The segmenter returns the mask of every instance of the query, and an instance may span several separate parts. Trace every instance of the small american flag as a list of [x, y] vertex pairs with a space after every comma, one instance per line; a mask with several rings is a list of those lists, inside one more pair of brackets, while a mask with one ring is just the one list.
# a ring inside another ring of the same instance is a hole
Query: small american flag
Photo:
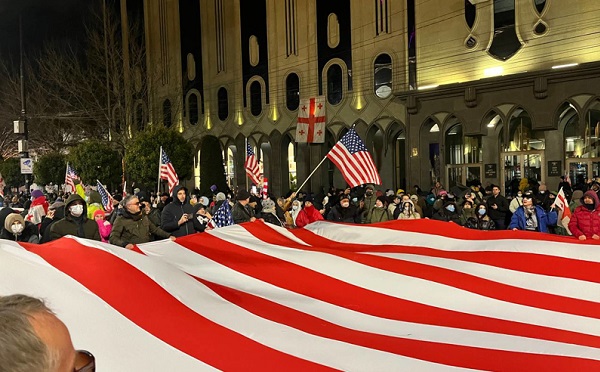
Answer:
[[381, 184], [381, 180], [372, 158], [364, 144], [354, 129], [352, 127], [330, 151], [327, 156], [341, 171], [347, 183], [352, 187], [368, 183]]
[[246, 172], [251, 179], [256, 185], [260, 185], [260, 176], [261, 176], [259, 167], [257, 159], [255, 154], [249, 144], [247, 144], [247, 157], [245, 162], [245, 166]]
[[102, 204], [104, 208], [104, 210], [108, 213], [112, 213], [113, 209], [114, 209], [113, 204], [113, 200], [114, 200], [103, 184], [98, 180], [97, 181], [97, 188], [102, 200]]
[[265, 177], [263, 177], [263, 182], [262, 195], [263, 199], [268, 199], [269, 195], [268, 194], [268, 179]]
[[229, 204], [228, 200], [225, 200], [216, 212], [209, 224], [210, 226], [218, 228], [231, 225], [235, 224], [232, 215], [231, 208]]
[[166, 180], [168, 181], [169, 193], [172, 193], [173, 189], [179, 182], [178, 176], [167, 154], [163, 151], [161, 146], [160, 169], [160, 179]]
[[[66, 190], [64, 191], [74, 193], [76, 189], [75, 188], [74, 180], [77, 179], [77, 180], [81, 179], [79, 177], [69, 163], [67, 163], [65, 180]], [[70, 186], [70, 192], [68, 189]]]

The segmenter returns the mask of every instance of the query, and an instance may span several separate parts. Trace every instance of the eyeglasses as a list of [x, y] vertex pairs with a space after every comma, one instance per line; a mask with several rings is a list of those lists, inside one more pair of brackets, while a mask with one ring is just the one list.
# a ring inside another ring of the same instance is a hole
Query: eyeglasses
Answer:
[[136, 202], [134, 203], [129, 203], [126, 205], [139, 205], [137, 206], [141, 205], [141, 202]]
[[83, 350], [77, 350], [75, 366], [74, 372], [95, 372], [95, 358], [89, 351]]

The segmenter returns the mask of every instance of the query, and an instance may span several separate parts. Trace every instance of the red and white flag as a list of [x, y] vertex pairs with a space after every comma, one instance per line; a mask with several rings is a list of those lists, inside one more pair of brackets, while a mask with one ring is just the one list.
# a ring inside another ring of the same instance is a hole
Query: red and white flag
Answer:
[[562, 211], [561, 224], [564, 227], [568, 230], [568, 225], [570, 221], [572, 214], [569, 207], [569, 203], [565, 195], [562, 186], [556, 197], [552, 207], [557, 207]]
[[244, 166], [247, 174], [255, 185], [258, 186], [260, 183], [261, 174], [259, 165], [258, 160], [255, 154], [250, 145], [247, 142], [247, 155]]
[[347, 183], [352, 187], [364, 184], [371, 183], [381, 185], [381, 180], [375, 165], [371, 156], [364, 144], [354, 129], [352, 127], [330, 151], [327, 156], [338, 168], [342, 173]]
[[76, 189], [74, 182], [75, 179], [80, 180], [79, 176], [77, 174], [73, 168], [71, 167], [69, 163], [68, 162], [66, 167], [65, 184], [65, 192], [75, 193]]
[[0, 175], [0, 196], [4, 197], [4, 189], [6, 186], [5, 182], [1, 174]]
[[263, 199], [267, 199], [269, 198], [268, 191], [268, 179], [265, 177], [263, 177], [262, 197]]
[[168, 186], [170, 195], [172, 193], [174, 188], [179, 182], [178, 176], [173, 165], [170, 160], [166, 153], [165, 153], [161, 146], [160, 151], [160, 165], [159, 163], [160, 171], [160, 176], [159, 174], [160, 179], [168, 181]]
[[176, 239], [152, 242], [129, 250], [103, 243], [70, 237], [39, 245], [0, 240], [0, 295], [23, 293], [44, 298], [69, 328], [75, 347], [90, 350], [104, 371], [300, 370], [399, 370], [548, 370], [589, 371], [600, 370], [600, 250], [596, 242], [527, 231], [474, 231], [436, 220], [394, 221], [373, 225], [347, 225], [320, 221], [292, 231], [258, 221], [225, 227]]
[[319, 97], [301, 100], [298, 112], [298, 119], [296, 131], [296, 142], [301, 143], [324, 143], [325, 138], [326, 112], [325, 96], [319, 96]]

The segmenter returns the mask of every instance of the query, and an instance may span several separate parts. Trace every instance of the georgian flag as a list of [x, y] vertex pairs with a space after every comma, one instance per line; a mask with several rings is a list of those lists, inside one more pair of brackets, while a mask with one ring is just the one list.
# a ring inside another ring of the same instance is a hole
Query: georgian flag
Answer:
[[326, 111], [325, 96], [319, 96], [319, 97], [301, 100], [298, 112], [298, 117], [296, 133], [296, 142], [301, 143], [324, 143], [325, 139]]
[[139, 245], [132, 251], [104, 243], [68, 237], [39, 246], [0, 240], [0, 295], [20, 293], [43, 297], [70, 329], [75, 347], [93, 352], [100, 371], [304, 370], [419, 371], [428, 370], [554, 370], [587, 371], [600, 370], [600, 249], [596, 242], [527, 231], [476, 231], [441, 221], [418, 220], [414, 221], [394, 221], [373, 225], [349, 225], [318, 221], [302, 229], [288, 230], [258, 221], [178, 238]]

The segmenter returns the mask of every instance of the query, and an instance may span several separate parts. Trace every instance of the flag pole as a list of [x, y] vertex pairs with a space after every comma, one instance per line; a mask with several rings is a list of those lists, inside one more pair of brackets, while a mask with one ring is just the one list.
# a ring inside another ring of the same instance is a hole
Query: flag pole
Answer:
[[[245, 160], [247, 159], [248, 155], [248, 139], [249, 138], [245, 137], [245, 145], [244, 152], [246, 153], [245, 156]], [[249, 185], [248, 180], [248, 176], [245, 171], [245, 188], [248, 192]]]
[[160, 147], [159, 160], [158, 178], [157, 194], [157, 198], [160, 194], [160, 176], [161, 172], [162, 156], [162, 146]]
[[313, 170], [306, 179], [301, 185], [302, 186], [298, 187], [297, 191], [300, 191], [302, 188], [308, 181], [316, 171], [322, 164], [326, 159], [327, 157], [326, 155], [320, 162]]
[[[65, 182], [66, 180], [68, 175], [68, 173], [69, 163], [67, 162], [65, 173]], [[66, 192], [66, 181], [64, 185], [63, 188], [63, 192], [67, 193]]]

